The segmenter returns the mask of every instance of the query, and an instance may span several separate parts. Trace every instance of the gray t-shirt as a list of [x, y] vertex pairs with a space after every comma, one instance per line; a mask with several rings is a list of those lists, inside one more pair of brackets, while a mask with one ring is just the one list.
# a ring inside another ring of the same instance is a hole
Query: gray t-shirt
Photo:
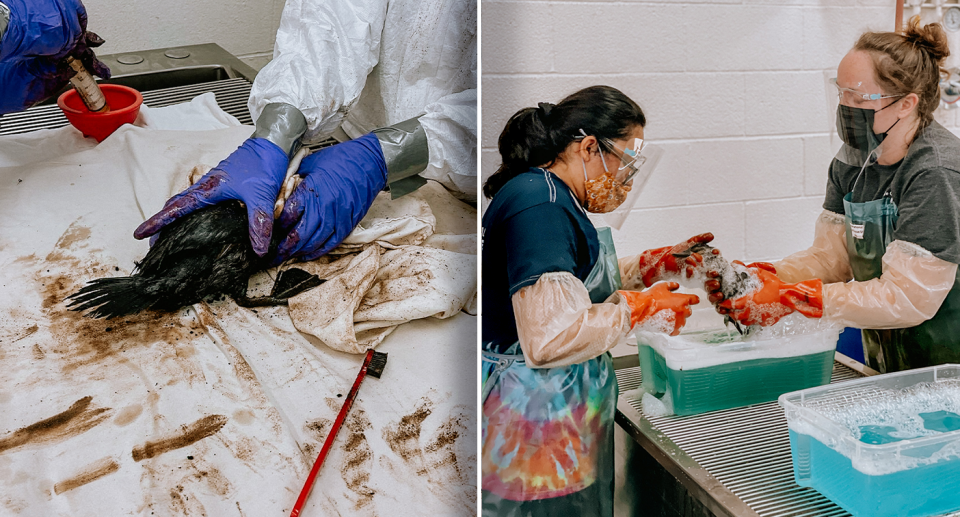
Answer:
[[876, 164], [865, 169], [860, 179], [856, 180], [861, 168], [847, 165], [834, 158], [831, 164], [823, 209], [844, 215], [843, 196], [853, 189], [852, 201], [858, 203], [880, 199], [888, 190], [898, 208], [899, 216], [894, 228], [894, 239], [914, 243], [929, 251], [942, 260], [960, 264], [960, 139], [938, 123], [934, 121], [921, 132], [910, 146], [907, 155], [899, 163], [886, 166]]

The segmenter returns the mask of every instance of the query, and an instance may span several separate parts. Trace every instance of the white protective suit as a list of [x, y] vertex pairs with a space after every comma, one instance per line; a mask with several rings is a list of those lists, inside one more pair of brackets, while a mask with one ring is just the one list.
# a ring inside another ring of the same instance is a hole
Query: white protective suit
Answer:
[[477, 3], [464, 0], [287, 0], [278, 30], [273, 60], [260, 71], [253, 86], [248, 106], [255, 121], [268, 103], [285, 103], [295, 106], [305, 115], [308, 127], [303, 139], [306, 144], [330, 136], [339, 126], [351, 138], [424, 114], [420, 120], [428, 139], [429, 163], [421, 176], [439, 181], [461, 199], [476, 201], [477, 105]]

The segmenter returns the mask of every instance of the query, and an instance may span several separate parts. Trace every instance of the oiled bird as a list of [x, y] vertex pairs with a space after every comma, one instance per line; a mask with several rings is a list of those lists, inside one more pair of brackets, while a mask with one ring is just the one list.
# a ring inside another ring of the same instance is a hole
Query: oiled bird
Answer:
[[[682, 259], [696, 252], [703, 257], [703, 264], [700, 268], [706, 271], [716, 271], [719, 275], [714, 278], [706, 278], [707, 281], [714, 280], [719, 284], [720, 291], [723, 295], [723, 299], [735, 299], [747, 294], [751, 289], [755, 288], [756, 280], [747, 272], [745, 267], [735, 267], [720, 254], [714, 252], [715, 248], [706, 243], [697, 243], [684, 252], [674, 254], [675, 258]], [[737, 321], [725, 314], [725, 323], [732, 323], [740, 334], [745, 335], [758, 329], [758, 326], [753, 326], [743, 329]], [[708, 287], [703, 288], [709, 292]]]
[[134, 314], [144, 310], [174, 311], [185, 306], [226, 295], [246, 306], [284, 304], [288, 297], [320, 284], [322, 280], [301, 270], [288, 268], [278, 280], [271, 296], [260, 299], [249, 299], [245, 297], [249, 276], [268, 267], [280, 241], [279, 236], [275, 235], [267, 255], [261, 258], [255, 253], [249, 239], [247, 213], [240, 201], [228, 201], [198, 210], [175, 221], [163, 229], [143, 260], [137, 263], [132, 276], [95, 279], [69, 297], [69, 309], [79, 311], [89, 310], [88, 317], [110, 318]]

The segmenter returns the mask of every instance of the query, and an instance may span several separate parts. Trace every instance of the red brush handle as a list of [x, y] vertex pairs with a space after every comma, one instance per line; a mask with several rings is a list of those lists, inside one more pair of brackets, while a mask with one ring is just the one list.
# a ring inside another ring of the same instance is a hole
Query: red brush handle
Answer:
[[337, 434], [357, 394], [361, 384], [367, 372], [368, 366], [373, 356], [374, 350], [368, 350], [360, 371], [344, 403], [330, 432], [326, 438], [323, 446], [306, 481], [295, 505], [291, 513], [291, 517], [298, 517], [311, 491], [316, 477], [330, 448], [331, 448]]

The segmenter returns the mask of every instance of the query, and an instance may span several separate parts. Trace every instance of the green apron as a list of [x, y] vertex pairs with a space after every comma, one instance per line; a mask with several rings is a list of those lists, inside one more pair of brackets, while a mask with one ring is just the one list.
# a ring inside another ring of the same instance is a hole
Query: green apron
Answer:
[[[933, 318], [917, 326], [904, 329], [877, 330], [867, 329], [862, 330], [865, 362], [872, 368], [884, 373], [947, 363], [960, 363], [960, 269], [953, 288]], [[847, 249], [855, 281], [866, 281], [880, 277], [882, 270], [882, 257], [889, 243], [893, 241], [893, 230], [898, 217], [898, 209], [888, 191], [881, 199], [862, 203], [852, 203], [852, 193], [846, 194], [844, 198]]]
[[[610, 354], [606, 353], [582, 363], [554, 368], [527, 368], [518, 341], [502, 354], [489, 352], [485, 345], [482, 354], [482, 410], [481, 493], [483, 517], [555, 517], [559, 515], [575, 515], [583, 517], [613, 517], [614, 452], [613, 445], [614, 418], [618, 388]], [[584, 283], [594, 304], [602, 302], [620, 287], [620, 275], [610, 228], [598, 228], [600, 250], [598, 259]]]

